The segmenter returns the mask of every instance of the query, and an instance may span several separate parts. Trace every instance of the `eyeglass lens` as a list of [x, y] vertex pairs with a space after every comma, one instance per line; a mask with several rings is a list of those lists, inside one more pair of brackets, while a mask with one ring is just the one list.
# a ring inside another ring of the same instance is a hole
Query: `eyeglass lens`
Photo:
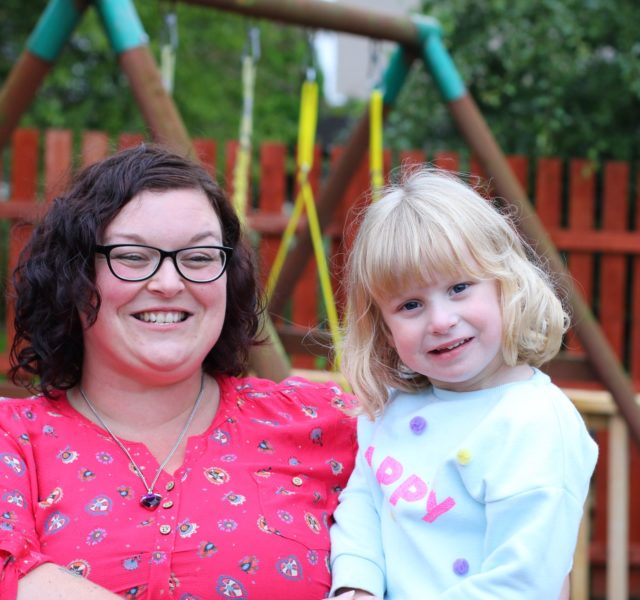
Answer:
[[[131, 246], [122, 245], [112, 248], [109, 256], [111, 268], [116, 276], [129, 280], [140, 280], [150, 277], [157, 269], [162, 256], [159, 250], [151, 247]], [[182, 249], [176, 253], [176, 261], [179, 273], [187, 279], [198, 282], [210, 281], [220, 276], [224, 269], [226, 260], [226, 253], [218, 248], [202, 246]]]

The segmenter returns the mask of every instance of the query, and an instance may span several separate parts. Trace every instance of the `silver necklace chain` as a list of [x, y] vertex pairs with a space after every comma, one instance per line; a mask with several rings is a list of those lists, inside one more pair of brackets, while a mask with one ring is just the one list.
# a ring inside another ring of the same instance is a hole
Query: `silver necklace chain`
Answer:
[[79, 390], [82, 397], [90, 410], [100, 425], [108, 432], [111, 437], [128, 458], [135, 469], [135, 472], [141, 480], [147, 490], [147, 494], [141, 499], [141, 503], [145, 508], [154, 509], [159, 505], [161, 499], [160, 495], [154, 492], [154, 488], [164, 468], [171, 459], [179, 447], [185, 436], [194, 418], [201, 400], [204, 387], [204, 373], [201, 378], [200, 388], [197, 396], [187, 420], [174, 445], [169, 452], [158, 468], [150, 485], [148, 484], [142, 471], [135, 461], [126, 447], [118, 437], [113, 432], [97, 411], [88, 398], [81, 385]]

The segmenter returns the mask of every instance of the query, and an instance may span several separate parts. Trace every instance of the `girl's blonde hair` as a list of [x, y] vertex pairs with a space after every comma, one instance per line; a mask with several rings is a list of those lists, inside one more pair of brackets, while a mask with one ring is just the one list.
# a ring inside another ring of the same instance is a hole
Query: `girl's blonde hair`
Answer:
[[[359, 401], [358, 411], [373, 417], [381, 413], [387, 400], [390, 387], [410, 391], [424, 388], [430, 383], [425, 376], [409, 371], [401, 362], [390, 340], [390, 334], [382, 318], [377, 302], [411, 285], [431, 282], [438, 278], [463, 272], [475, 277], [494, 279], [498, 281], [503, 322], [503, 354], [506, 364], [512, 366], [523, 363], [539, 366], [552, 358], [558, 351], [570, 320], [549, 276], [541, 266], [539, 258], [520, 236], [510, 218], [500, 212], [473, 189], [451, 174], [431, 168], [422, 168], [408, 173], [401, 183], [387, 187], [379, 200], [364, 211], [346, 266], [346, 292], [347, 306], [342, 368]], [[476, 264], [469, 264], [469, 255]]]

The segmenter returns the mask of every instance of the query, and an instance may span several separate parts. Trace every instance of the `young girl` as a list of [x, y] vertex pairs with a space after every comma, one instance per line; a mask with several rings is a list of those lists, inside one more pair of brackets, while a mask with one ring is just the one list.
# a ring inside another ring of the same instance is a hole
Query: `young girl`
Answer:
[[598, 450], [575, 407], [538, 367], [557, 353], [569, 320], [547, 274], [530, 258], [534, 252], [520, 239], [510, 220], [457, 178], [437, 171], [423, 170], [411, 174], [402, 185], [391, 187], [381, 199], [369, 207], [362, 220], [347, 266], [347, 328], [343, 358], [344, 372], [360, 401], [357, 465], [343, 493], [331, 533], [333, 593], [355, 590], [355, 598], [376, 596], [391, 600], [463, 600], [478, 599], [548, 600], [557, 597], [570, 568], [583, 507]]

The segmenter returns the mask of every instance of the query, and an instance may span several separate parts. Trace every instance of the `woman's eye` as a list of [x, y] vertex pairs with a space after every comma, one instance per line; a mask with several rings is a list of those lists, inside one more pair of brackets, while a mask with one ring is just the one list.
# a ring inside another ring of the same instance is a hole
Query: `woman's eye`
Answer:
[[208, 252], [205, 251], [201, 252], [197, 252], [187, 255], [180, 256], [179, 260], [184, 264], [192, 266], [203, 266], [222, 261], [221, 260], [219, 252]]
[[185, 262], [198, 263], [208, 263], [214, 261], [214, 257], [210, 255], [200, 254], [202, 255], [194, 255], [184, 258]]
[[111, 258], [118, 261], [135, 262], [148, 261], [150, 257], [140, 254], [127, 253], [123, 254], [113, 254]]

